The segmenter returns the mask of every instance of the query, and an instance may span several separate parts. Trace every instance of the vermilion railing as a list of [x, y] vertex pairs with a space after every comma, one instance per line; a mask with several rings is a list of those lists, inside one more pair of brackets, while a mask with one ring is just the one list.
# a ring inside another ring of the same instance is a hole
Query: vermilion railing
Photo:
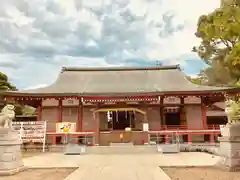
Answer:
[[220, 130], [220, 125], [208, 125], [207, 128], [210, 129], [215, 129]]
[[155, 130], [153, 131], [160, 130], [190, 130], [188, 129], [195, 130], [199, 130], [210, 129], [214, 129], [218, 130], [220, 129], [220, 125], [208, 125], [207, 127], [203, 128], [188, 127], [187, 125], [164, 125], [159, 128], [150, 128], [150, 130]]
[[[186, 125], [164, 125], [164, 126], [153, 128], [155, 127], [151, 127], [150, 126], [149, 131], [154, 131], [171, 130], [220, 130], [220, 125], [208, 125], [207, 127], [203, 128], [199, 128], [189, 127]], [[94, 131], [94, 129], [88, 129], [90, 130], [86, 130], [80, 131], [83, 133], [95, 132]], [[47, 133], [53, 133], [55, 132], [56, 134], [56, 130], [50, 129], [52, 130], [47, 130]], [[102, 131], [105, 132], [110, 132], [111, 130], [107, 131]], [[141, 131], [140, 129], [137, 131]], [[131, 130], [134, 131], [134, 129]]]
[[[168, 142], [168, 136], [172, 134], [173, 133], [177, 133], [180, 135], [188, 135], [188, 142], [191, 143], [192, 143], [192, 136], [195, 135], [209, 135], [210, 137], [210, 141], [213, 142], [214, 142], [214, 137], [219, 135], [220, 133], [220, 125], [208, 125], [207, 127], [203, 128], [193, 128], [189, 127], [186, 125], [165, 125], [160, 127], [150, 127], [149, 130], [148, 134], [151, 135], [164, 135], [165, 137], [165, 141]], [[71, 136], [73, 136], [77, 140], [79, 136], [90, 137], [95, 138], [95, 131], [93, 130], [87, 130], [79, 132], [71, 133], [70, 132]], [[52, 137], [52, 140], [53, 144], [56, 144], [56, 137], [61, 136], [65, 136], [65, 133], [56, 133], [56, 131], [54, 130], [48, 130], [47, 133], [47, 135]], [[105, 132], [111, 132], [109, 131], [102, 131]]]

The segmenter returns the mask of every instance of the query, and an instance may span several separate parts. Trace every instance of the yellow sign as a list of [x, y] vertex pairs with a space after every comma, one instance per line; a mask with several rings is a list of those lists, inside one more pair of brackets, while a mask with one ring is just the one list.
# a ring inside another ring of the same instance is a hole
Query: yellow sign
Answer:
[[60, 133], [64, 132], [65, 133], [72, 132], [76, 132], [76, 123], [66, 122], [59, 122], [61, 123], [56, 123], [56, 132], [60, 132]]

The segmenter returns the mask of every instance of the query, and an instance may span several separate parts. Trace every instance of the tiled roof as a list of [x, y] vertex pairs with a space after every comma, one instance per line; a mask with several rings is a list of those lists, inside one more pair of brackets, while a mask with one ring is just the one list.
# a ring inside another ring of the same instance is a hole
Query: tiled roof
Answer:
[[10, 93], [20, 93], [23, 95], [33, 94], [44, 95], [50, 94], [57, 95], [88, 95], [92, 96], [97, 95], [101, 96], [110, 95], [131, 95], [144, 94], [177, 93], [186, 93], [193, 92], [191, 93], [204, 92], [214, 92], [227, 90], [230, 88], [222, 87], [214, 87], [198, 85], [192, 83], [187, 79], [185, 75], [181, 70], [178, 65], [174, 66], [164, 66], [132, 68], [133, 67], [91, 68], [68, 68], [64, 67], [61, 72], [55, 83], [47, 87], [38, 89], [21, 91], [15, 92], [7, 92]]

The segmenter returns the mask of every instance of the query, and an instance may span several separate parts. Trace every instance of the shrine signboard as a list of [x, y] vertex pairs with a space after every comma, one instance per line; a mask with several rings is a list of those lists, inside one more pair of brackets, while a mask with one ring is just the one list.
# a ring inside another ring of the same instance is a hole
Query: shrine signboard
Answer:
[[46, 135], [46, 121], [32, 121], [22, 122], [16, 121], [18, 122], [13, 122], [13, 126], [14, 130], [19, 131], [19, 136], [23, 143], [30, 143], [28, 142], [36, 143], [34, 142], [42, 143], [42, 148], [43, 152], [45, 151]]

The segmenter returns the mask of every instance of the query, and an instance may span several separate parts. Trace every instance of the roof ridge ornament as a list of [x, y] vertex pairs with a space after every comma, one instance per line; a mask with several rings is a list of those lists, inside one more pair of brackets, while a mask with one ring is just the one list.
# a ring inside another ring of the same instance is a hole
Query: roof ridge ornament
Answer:
[[67, 67], [62, 67], [61, 72], [62, 73], [67, 70]]

